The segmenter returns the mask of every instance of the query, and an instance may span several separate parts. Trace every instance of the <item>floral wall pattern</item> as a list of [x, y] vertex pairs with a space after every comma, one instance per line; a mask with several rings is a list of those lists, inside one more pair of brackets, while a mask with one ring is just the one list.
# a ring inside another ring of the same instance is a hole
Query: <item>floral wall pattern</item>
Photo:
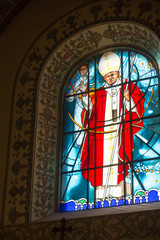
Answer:
[[[128, 214], [107, 216], [90, 218], [80, 219], [68, 220], [66, 224], [66, 228], [72, 226], [73, 230], [71, 233], [66, 231], [65, 234], [65, 239], [72, 240], [76, 239], [80, 240], [103, 239], [119, 240], [136, 239], [143, 239], [148, 240], [153, 239], [158, 240], [160, 236], [159, 228], [159, 224], [160, 218], [159, 212], [156, 211], [149, 214], [147, 213]], [[18, 225], [12, 226], [7, 226], [0, 230], [0, 238], [4, 240], [8, 239], [25, 240], [33, 240], [37, 239], [39, 240], [56, 239], [60, 239], [60, 233], [53, 232], [53, 228], [61, 228], [61, 221], [57, 222], [52, 222], [25, 224]]]

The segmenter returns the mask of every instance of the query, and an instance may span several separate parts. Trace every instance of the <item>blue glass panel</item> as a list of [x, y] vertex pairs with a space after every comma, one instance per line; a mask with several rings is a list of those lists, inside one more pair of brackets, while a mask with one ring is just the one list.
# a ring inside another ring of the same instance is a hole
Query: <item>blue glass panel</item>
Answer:
[[139, 197], [136, 197], [135, 201], [136, 205], [138, 203], [140, 203], [140, 201]]
[[158, 88], [158, 84], [159, 82], [158, 78], [155, 78], [151, 79], [151, 81], [150, 86], [154, 86], [155, 90]]
[[140, 159], [141, 160], [145, 159], [156, 158], [160, 156], [153, 150], [151, 146], [147, 145], [147, 141], [146, 138], [143, 137], [143, 135], [141, 135], [141, 130], [140, 132], [136, 134], [134, 138], [134, 141], [135, 145], [134, 143], [135, 151], [133, 153], [133, 160], [135, 161]]
[[160, 123], [159, 124], [160, 119], [159, 116], [158, 118], [149, 119], [148, 121], [144, 120], [144, 128], [139, 131], [139, 132], [135, 134], [134, 139], [134, 146], [133, 159], [134, 161], [140, 159], [140, 160], [147, 159], [159, 158], [160, 156], [160, 137], [159, 139]]
[[[64, 201], [68, 201], [71, 199], [75, 200], [79, 200], [81, 198], [87, 198], [87, 182], [84, 178], [83, 180], [82, 173], [80, 172], [75, 172], [71, 174], [63, 174], [62, 176], [62, 180], [64, 184], [63, 184], [61, 192], [61, 200]], [[93, 187], [90, 186], [90, 197], [92, 201], [93, 199], [92, 195], [93, 196], [92, 192], [94, 191]]]
[[77, 206], [77, 210], [81, 210], [81, 205], [80, 204]]
[[87, 205], [85, 203], [83, 206], [83, 210], [87, 209]]
[[156, 133], [152, 133], [154, 134], [152, 138], [149, 142], [150, 143], [148, 143], [151, 148], [156, 142], [159, 137], [160, 136]]
[[74, 113], [74, 102], [71, 102], [69, 105], [68, 103], [65, 99], [64, 101], [64, 105], [63, 120], [63, 132], [72, 132], [74, 129], [73, 123], [70, 117], [69, 116], [68, 111], [71, 115], [72, 117]]
[[141, 139], [145, 142], [143, 143], [148, 143], [150, 140], [153, 134], [154, 133], [150, 130], [146, 128], [144, 128], [139, 131], [141, 132], [138, 132], [141, 137], [143, 137], [143, 139]]
[[133, 58], [134, 57], [132, 57], [134, 53], [135, 55], [134, 64], [132, 73], [131, 78], [134, 79], [144, 79], [149, 77], [156, 76], [157, 74], [154, 67], [151, 62], [146, 59], [145, 57], [138, 53], [131, 52], [131, 62]]
[[[140, 191], [141, 195], [144, 190], [147, 191], [151, 190], [152, 189], [160, 189], [160, 167], [159, 160], [153, 160], [149, 161], [146, 161], [142, 162], [142, 161], [138, 163], [134, 163], [134, 170], [136, 173], [133, 178], [134, 182], [134, 193], [138, 193], [136, 192]], [[140, 183], [141, 182], [144, 187], [144, 189], [142, 189], [142, 187], [140, 184]], [[140, 181], [140, 182], [139, 182], [138, 181], [137, 177], [138, 177]], [[143, 195], [145, 195], [144, 192]]]
[[156, 86], [152, 86], [151, 84], [151, 80], [147, 79], [148, 80], [138, 81], [134, 81], [134, 84], [141, 90], [143, 94], [144, 104], [144, 110], [142, 115], [140, 116], [148, 117], [152, 117], [150, 116], [156, 115], [160, 113], [160, 108], [158, 98], [159, 100], [159, 94], [158, 85]]
[[151, 190], [148, 194], [148, 202], [158, 201], [159, 199], [157, 191], [153, 190]]
[[120, 205], [124, 205], [124, 199], [120, 199], [118, 202], [119, 207]]
[[145, 196], [143, 196], [142, 199], [142, 203], [145, 203], [146, 201]]
[[146, 128], [149, 129], [155, 133], [158, 133], [156, 134], [160, 135], [160, 117], [157, 117], [153, 118], [145, 119], [144, 122]]
[[159, 155], [160, 153], [160, 137], [159, 137], [156, 142], [152, 147]]
[[99, 200], [96, 205], [96, 208], [101, 208], [102, 206], [101, 202]]
[[104, 203], [104, 207], [109, 207], [109, 203], [108, 200], [105, 200]]
[[155, 87], [153, 90], [153, 87], [149, 87], [147, 90], [145, 97], [145, 102], [144, 107], [145, 111], [144, 113], [144, 117], [148, 116], [152, 116], [156, 114], [156, 115], [160, 113], [160, 108], [158, 98], [159, 91], [158, 93], [158, 87]]
[[60, 204], [61, 211], [75, 211], [75, 205], [74, 201], [71, 201], [67, 203], [61, 203], [61, 206]]
[[116, 206], [116, 201], [117, 200], [113, 199], [111, 201], [111, 206]]

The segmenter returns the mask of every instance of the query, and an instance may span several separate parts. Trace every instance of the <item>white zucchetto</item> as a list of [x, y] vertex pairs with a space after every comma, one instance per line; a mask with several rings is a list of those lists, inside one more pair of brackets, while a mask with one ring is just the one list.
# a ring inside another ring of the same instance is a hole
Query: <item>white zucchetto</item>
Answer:
[[118, 55], [116, 53], [112, 52], [108, 52], [104, 53], [100, 59], [98, 68], [100, 73], [103, 77], [108, 73], [114, 71], [119, 71], [120, 63], [120, 59]]

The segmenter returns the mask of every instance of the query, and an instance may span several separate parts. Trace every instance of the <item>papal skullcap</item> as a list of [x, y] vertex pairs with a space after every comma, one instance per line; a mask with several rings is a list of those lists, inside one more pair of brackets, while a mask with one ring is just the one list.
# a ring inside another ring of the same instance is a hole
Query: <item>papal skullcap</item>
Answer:
[[99, 62], [99, 68], [98, 66], [100, 74], [104, 77], [107, 73], [114, 71], [119, 71], [120, 63], [120, 59], [118, 55], [116, 53], [112, 52], [107, 52], [103, 54]]

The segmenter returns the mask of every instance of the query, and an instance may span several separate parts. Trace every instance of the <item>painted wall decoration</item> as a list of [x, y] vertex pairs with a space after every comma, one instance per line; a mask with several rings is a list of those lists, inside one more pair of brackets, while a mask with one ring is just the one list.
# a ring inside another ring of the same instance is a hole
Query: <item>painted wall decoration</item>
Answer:
[[[59, 95], [70, 72], [82, 59], [99, 51], [117, 46], [131, 46], [145, 51], [150, 54], [159, 62], [159, 39], [155, 33], [159, 34], [159, 28], [158, 21], [159, 17], [158, 2], [143, 5], [143, 1], [136, 2], [133, 8], [131, 2], [119, 6], [117, 1], [99, 1], [95, 2], [87, 1], [87, 4], [68, 14], [58, 21], [49, 26], [33, 44], [26, 54], [17, 74], [14, 92], [10, 136], [10, 142], [8, 154], [8, 177], [6, 185], [6, 201], [4, 205], [4, 224], [20, 224], [30, 221], [34, 221], [54, 213], [56, 166], [58, 160], [57, 149], [57, 126], [59, 107]], [[147, 12], [149, 7], [152, 7], [153, 16], [151, 18]], [[137, 23], [137, 21], [151, 28], [150, 29]], [[112, 3], [114, 6], [110, 12], [111, 8]]]
[[[73, 228], [72, 234], [66, 230], [65, 235], [66, 239], [70, 240], [79, 239], [77, 240], [86, 239], [107, 239], [109, 238], [115, 240], [119, 239], [122, 240], [128, 239], [128, 235], [130, 239], [143, 239], [148, 240], [153, 239], [158, 240], [160, 235], [159, 230], [159, 219], [160, 221], [159, 211], [154, 211], [151, 213], [137, 213], [117, 215], [96, 217], [92, 218], [74, 219], [67, 220], [66, 227], [72, 226]], [[16, 225], [6, 226], [2, 229], [0, 227], [0, 238], [4, 240], [16, 239], [21, 240], [21, 239], [28, 240], [44, 240], [51, 239], [55, 240], [60, 239], [60, 232], [55, 233], [51, 230], [54, 228], [61, 228], [61, 221], [50, 221], [48, 222]]]
[[160, 166], [159, 161], [160, 155], [159, 98], [159, 73], [156, 65], [138, 52], [118, 50], [116, 51], [104, 51], [104, 53], [92, 58], [81, 66], [73, 75], [67, 85], [64, 92], [63, 121], [63, 142], [61, 158], [61, 211], [66, 211], [88, 209], [113, 206], [143, 202], [159, 201], [160, 195]]

